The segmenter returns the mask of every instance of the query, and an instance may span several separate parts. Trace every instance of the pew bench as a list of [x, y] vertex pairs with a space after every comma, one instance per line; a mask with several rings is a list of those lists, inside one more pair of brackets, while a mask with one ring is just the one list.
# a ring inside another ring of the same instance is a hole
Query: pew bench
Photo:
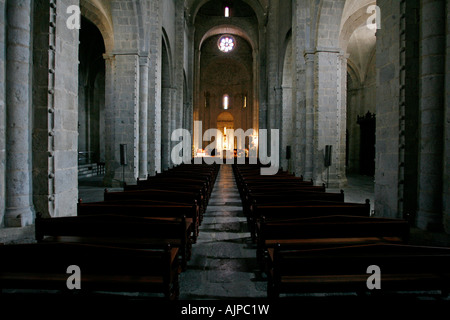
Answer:
[[191, 224], [190, 231], [192, 242], [195, 243], [199, 233], [199, 222], [198, 207], [186, 204], [170, 204], [148, 203], [144, 200], [138, 200], [136, 201], [114, 201], [110, 202], [106, 201], [102, 202], [86, 203], [79, 203], [77, 207], [77, 215], [80, 216], [105, 215], [120, 215], [132, 217], [157, 218], [179, 218], [186, 217], [186, 221]]
[[0, 288], [4, 294], [6, 289], [57, 290], [62, 293], [69, 292], [67, 281], [71, 274], [67, 274], [68, 267], [74, 265], [79, 266], [81, 275], [80, 290], [84, 293], [90, 293], [98, 291], [109, 292], [135, 292], [163, 294], [166, 299], [175, 300], [179, 295], [178, 270], [178, 249], [169, 245], [162, 250], [147, 250], [124, 248], [86, 244], [64, 243], [34, 243], [32, 244], [17, 244], [0, 246], [0, 255], [2, 259], [0, 266]]
[[257, 205], [253, 206], [253, 210], [249, 219], [250, 223], [249, 230], [254, 240], [258, 238], [258, 231], [257, 227], [258, 219], [264, 218], [267, 221], [288, 220], [292, 220], [311, 217], [316, 217], [334, 215], [343, 215], [369, 217], [370, 215], [370, 205], [369, 201], [364, 204], [343, 202], [332, 202], [328, 203], [320, 201], [313, 200], [299, 203], [298, 204], [286, 205], [281, 204], [275, 205]]
[[325, 201], [344, 202], [344, 193], [342, 189], [340, 193], [322, 192], [289, 192], [272, 194], [254, 193], [249, 194], [243, 202], [244, 212], [245, 216], [249, 216], [253, 210], [253, 206], [260, 205], [270, 205], [287, 204], [294, 203], [300, 201], [307, 201], [316, 200]]
[[158, 176], [156, 177], [151, 177], [146, 180], [137, 180], [137, 185], [126, 185], [124, 191], [130, 190], [135, 189], [133, 190], [151, 189], [156, 186], [171, 187], [170, 191], [171, 190], [181, 190], [185, 189], [193, 191], [196, 190], [202, 193], [203, 197], [207, 200], [210, 195], [210, 187], [207, 182], [202, 179], [186, 178], [174, 177]]
[[177, 191], [170, 190], [166, 189], [150, 189], [130, 191], [109, 192], [106, 188], [104, 194], [104, 202], [114, 201], [118, 201], [143, 200], [151, 200], [173, 202], [181, 204], [187, 204], [192, 205], [198, 207], [199, 219], [200, 223], [204, 213], [206, 209], [204, 203], [202, 194], [197, 192]]
[[368, 245], [345, 246], [341, 247], [305, 250], [293, 250], [285, 249], [280, 245], [269, 250], [268, 298], [279, 298], [280, 293], [306, 293], [355, 292], [360, 294], [370, 291], [366, 282], [371, 275], [367, 270], [370, 265], [380, 266], [381, 278], [381, 287], [379, 293], [387, 292], [412, 291], [432, 291], [439, 290], [446, 296], [450, 287], [450, 248], [443, 248], [419, 246], [392, 244], [366, 244]]
[[354, 245], [385, 242], [406, 244], [409, 240], [409, 225], [408, 221], [400, 219], [365, 217], [336, 215], [332, 216], [315, 217], [285, 221], [278, 221], [266, 222], [263, 218], [258, 221], [257, 257], [259, 262], [264, 263], [264, 258], [266, 255], [268, 248], [273, 248], [279, 243], [283, 248], [294, 249], [306, 249]]
[[62, 242], [81, 243], [140, 249], [160, 249], [166, 247], [168, 243], [179, 249], [181, 271], [185, 271], [191, 256], [191, 249], [192, 245], [191, 238], [192, 221], [183, 216], [182, 218], [148, 218], [106, 214], [102, 215], [67, 217], [42, 218], [38, 216], [35, 221], [35, 237], [38, 242]]
[[124, 190], [125, 192], [132, 191], [158, 190], [168, 190], [172, 192], [186, 192], [190, 193], [194, 192], [197, 196], [197, 201], [202, 204], [205, 209], [208, 203], [209, 196], [206, 189], [202, 185], [196, 184], [188, 184], [183, 182], [183, 180], [175, 179], [172, 181], [168, 180], [156, 181], [149, 182], [145, 181], [147, 183], [139, 183], [136, 185], [125, 185]]

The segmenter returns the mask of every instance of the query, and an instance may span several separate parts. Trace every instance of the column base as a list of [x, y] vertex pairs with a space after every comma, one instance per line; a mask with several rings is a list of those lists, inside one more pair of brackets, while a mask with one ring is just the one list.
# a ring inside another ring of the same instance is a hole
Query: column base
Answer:
[[[324, 184], [328, 188], [334, 189], [338, 189], [346, 187], [348, 183], [346, 175], [340, 177], [335, 174], [330, 172], [329, 176], [326, 171], [317, 176], [317, 177], [313, 178], [315, 185], [319, 185]], [[304, 180], [308, 180], [310, 179], [306, 179]]]
[[449, 217], [445, 217], [444, 220], [444, 231], [448, 234], [450, 234], [450, 219]]
[[423, 211], [418, 211], [417, 214], [416, 226], [420, 229], [433, 232], [443, 232], [444, 228], [442, 220], [442, 215], [435, 213]]
[[4, 221], [5, 227], [10, 228], [18, 228], [28, 226], [33, 224], [34, 222], [34, 213], [31, 206], [26, 208], [22, 208], [18, 209], [14, 208], [7, 208], [5, 212]]

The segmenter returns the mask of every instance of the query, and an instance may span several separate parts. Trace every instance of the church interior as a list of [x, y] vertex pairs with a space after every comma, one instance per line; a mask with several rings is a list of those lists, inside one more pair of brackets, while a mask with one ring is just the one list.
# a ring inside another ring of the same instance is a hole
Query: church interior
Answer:
[[350, 301], [383, 297], [450, 301], [450, 9], [447, 0], [0, 0], [0, 298], [44, 294], [70, 296], [76, 291], [103, 292], [109, 297], [120, 294], [131, 299], [208, 300], [246, 299], [263, 300], [343, 298]]

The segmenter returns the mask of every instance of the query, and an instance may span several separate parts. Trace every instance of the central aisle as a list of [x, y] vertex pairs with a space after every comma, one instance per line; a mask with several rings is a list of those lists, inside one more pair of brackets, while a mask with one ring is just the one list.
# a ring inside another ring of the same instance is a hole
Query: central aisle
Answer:
[[231, 165], [222, 165], [219, 173], [200, 229], [200, 233], [196, 244], [193, 244], [192, 257], [188, 264], [187, 270], [180, 275], [180, 300], [215, 299], [266, 298], [266, 282], [256, 262], [256, 250], [250, 239], [242, 209], [242, 205], [235, 181]]

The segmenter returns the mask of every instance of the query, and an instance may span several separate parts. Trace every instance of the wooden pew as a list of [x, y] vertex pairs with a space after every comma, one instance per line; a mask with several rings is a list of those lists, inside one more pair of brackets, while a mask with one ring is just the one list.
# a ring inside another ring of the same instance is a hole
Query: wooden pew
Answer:
[[314, 200], [331, 201], [340, 202], [344, 202], [344, 192], [342, 189], [340, 193], [322, 192], [313, 192], [301, 191], [303, 192], [294, 191], [280, 192], [268, 194], [262, 193], [250, 193], [243, 201], [243, 210], [245, 215], [249, 216], [253, 210], [253, 206], [260, 205], [275, 205], [285, 203], [292, 203], [297, 201]]
[[119, 215], [104, 214], [100, 215], [68, 217], [42, 218], [38, 216], [35, 221], [35, 237], [38, 242], [69, 242], [132, 248], [139, 249], [147, 249], [164, 248], [169, 244], [179, 249], [182, 271], [186, 269], [187, 263], [191, 255], [191, 236], [192, 220], [185, 217], [148, 218]]
[[208, 185], [212, 186], [216, 179], [220, 166], [215, 166], [214, 168], [190, 166], [186, 167], [179, 166], [163, 172], [156, 175], [156, 177], [163, 176], [172, 176], [189, 178], [193, 178], [197, 179], [201, 178], [208, 181]]
[[206, 189], [202, 185], [198, 184], [187, 184], [186, 180], [178, 179], [165, 179], [161, 180], [146, 180], [145, 184], [140, 182], [136, 185], [125, 185], [124, 191], [134, 191], [157, 190], [167, 190], [173, 192], [186, 192], [191, 193], [193, 192], [198, 195], [197, 198], [198, 203], [201, 204], [202, 208], [206, 208], [208, 201], [209, 196]]
[[153, 203], [151, 201], [141, 200], [134, 200], [130, 201], [122, 200], [124, 201], [119, 201], [87, 203], [79, 203], [77, 209], [78, 216], [95, 215], [121, 215], [139, 217], [147, 217], [180, 218], [184, 216], [188, 222], [192, 223], [191, 232], [192, 242], [195, 243], [199, 232], [199, 220], [198, 209], [196, 206], [187, 204], [175, 204]]
[[381, 270], [381, 292], [439, 290], [446, 295], [450, 286], [450, 248], [443, 248], [407, 245], [389, 244], [385, 243], [304, 250], [285, 250], [281, 244], [269, 250], [269, 256], [270, 266], [268, 280], [268, 297], [273, 298], [278, 298], [280, 293], [345, 292], [354, 292], [361, 293], [369, 291], [367, 281], [371, 274], [367, 272], [368, 267], [374, 265], [379, 266]]
[[249, 221], [250, 221], [249, 229], [254, 239], [258, 238], [257, 229], [257, 225], [258, 219], [264, 218], [266, 221], [287, 220], [293, 220], [303, 218], [336, 215], [363, 216], [368, 217], [370, 216], [370, 203], [367, 199], [365, 204], [357, 203], [339, 202], [335, 202], [315, 200], [308, 200], [306, 201], [300, 201], [288, 204], [266, 205], [254, 205]]
[[35, 243], [33, 244], [20, 244], [0, 246], [0, 255], [2, 259], [0, 266], [0, 289], [17, 289], [58, 290], [68, 293], [67, 282], [70, 275], [66, 273], [68, 267], [74, 265], [79, 266], [81, 273], [81, 292], [101, 291], [112, 292], [142, 292], [163, 293], [166, 299], [175, 300], [179, 295], [178, 270], [178, 249], [169, 245], [162, 250], [147, 250], [124, 248], [86, 244], [64, 243]]
[[144, 184], [148, 181], [162, 179], [162, 178], [167, 179], [179, 179], [190, 180], [200, 182], [205, 185], [208, 189], [212, 188], [215, 180], [211, 173], [207, 173], [200, 171], [195, 172], [187, 171], [180, 171], [173, 170], [165, 172], [152, 177], [148, 177], [148, 180], [139, 180], [138, 184]]
[[175, 191], [167, 189], [150, 189], [130, 191], [114, 192], [109, 192], [106, 188], [104, 195], [104, 201], [117, 201], [144, 200], [151, 200], [172, 202], [183, 204], [187, 204], [198, 207], [199, 218], [199, 222], [201, 222], [205, 208], [203, 204], [203, 198], [201, 193], [184, 191]]
[[408, 221], [400, 219], [334, 215], [334, 216], [313, 217], [286, 221], [274, 221], [268, 222], [261, 218], [257, 225], [258, 230], [257, 255], [258, 259], [262, 264], [268, 248], [274, 248], [277, 244], [281, 244], [283, 248], [296, 249], [305, 249], [329, 247], [385, 242], [398, 243], [406, 244], [409, 239], [409, 225]]

